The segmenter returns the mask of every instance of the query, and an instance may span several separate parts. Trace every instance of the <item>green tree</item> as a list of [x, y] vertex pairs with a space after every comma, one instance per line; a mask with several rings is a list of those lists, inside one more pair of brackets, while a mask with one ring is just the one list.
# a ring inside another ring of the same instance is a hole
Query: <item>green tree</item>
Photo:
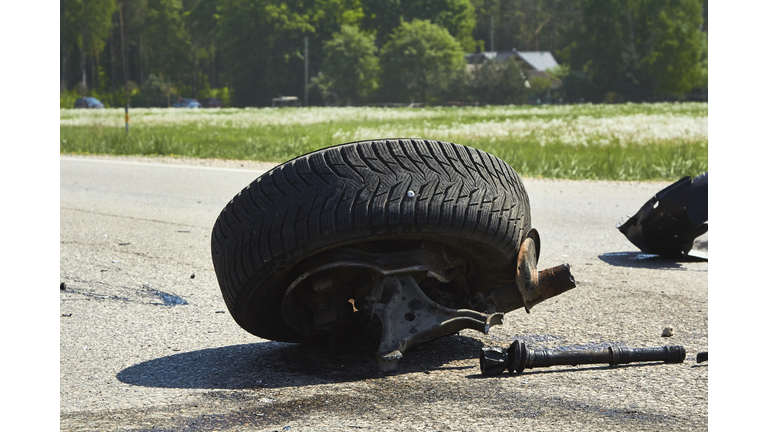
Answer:
[[377, 45], [381, 47], [386, 41], [388, 36], [403, 22], [409, 22], [415, 20], [427, 20], [444, 28], [458, 41], [464, 51], [469, 52], [474, 50], [476, 43], [472, 37], [472, 32], [475, 27], [475, 8], [471, 0], [362, 0], [364, 15], [361, 26], [364, 30], [375, 31], [377, 35]]
[[180, 0], [148, 0], [147, 4], [148, 8], [142, 33], [142, 38], [145, 66], [151, 73], [164, 77], [172, 82], [190, 81], [192, 77], [191, 64], [191, 47], [190, 38], [182, 19], [182, 5]]
[[581, 70], [587, 72], [603, 94], [615, 92], [630, 100], [648, 100], [663, 94], [680, 94], [688, 91], [701, 80], [703, 43], [699, 27], [703, 24], [701, 0], [580, 0], [579, 5], [582, 9], [583, 21], [572, 28], [572, 43], [561, 52], [573, 71]]
[[415, 20], [411, 22], [405, 22], [395, 29], [390, 39], [381, 50], [381, 61], [385, 91], [390, 98], [416, 98], [425, 103], [445, 90], [449, 84], [451, 76], [456, 70], [464, 68], [465, 62], [462, 48], [446, 29], [425, 20]]
[[561, 88], [559, 90], [564, 100], [569, 103], [600, 102], [600, 96], [598, 87], [592, 80], [588, 74], [582, 71], [570, 71], [563, 79]]
[[[61, 35], [62, 53], [76, 49], [80, 52], [80, 71], [84, 79], [87, 75], [88, 56], [92, 57], [90, 72], [92, 82], [90, 87], [94, 88], [98, 87], [99, 65], [99, 57], [104, 48], [107, 36], [112, 25], [111, 18], [115, 10], [115, 0], [62, 0], [60, 7], [61, 11], [60, 26]], [[82, 84], [87, 86], [87, 80]]]
[[702, 68], [702, 72], [700, 80], [693, 88], [708, 88], [708, 46], [707, 33], [702, 31], [702, 41], [703, 47], [701, 61]]
[[572, 0], [473, 0], [475, 3], [477, 24], [472, 35], [483, 45], [486, 50], [490, 50], [491, 26], [491, 18], [493, 18], [493, 30], [494, 50], [499, 51], [505, 51], [515, 49], [522, 51], [549, 51], [554, 52], [562, 48], [569, 42], [565, 33], [569, 25], [580, 20], [580, 11], [576, 2]]
[[150, 74], [141, 87], [141, 95], [148, 107], [171, 107], [170, 95], [176, 92], [176, 90], [173, 84], [164, 80], [160, 77], [153, 74]]
[[525, 78], [518, 64], [512, 57], [504, 61], [488, 60], [475, 70], [473, 75], [471, 98], [475, 101], [487, 104], [522, 104], [526, 102], [528, 91], [525, 85]]
[[362, 8], [358, 0], [220, 0], [218, 11], [218, 30], [222, 53], [227, 66], [226, 76], [233, 89], [233, 103], [237, 106], [270, 106], [272, 97], [303, 94], [304, 84], [304, 37], [308, 36], [310, 57], [309, 62], [310, 74], [314, 75], [322, 60], [322, 43], [331, 37], [332, 33], [339, 31], [342, 25], [357, 25], [362, 17]]
[[113, 20], [115, 28], [113, 38], [118, 41], [119, 48], [116, 47], [116, 55], [120, 59], [115, 63], [119, 63], [119, 68], [122, 72], [122, 80], [115, 79], [115, 84], [120, 81], [126, 94], [131, 92], [130, 88], [137, 83], [143, 83], [146, 74], [144, 70], [146, 65], [144, 57], [144, 31], [148, 9], [147, 0], [117, 0], [117, 11]]
[[639, 2], [634, 17], [640, 23], [641, 34], [639, 42], [642, 59], [642, 67], [646, 68], [657, 84], [660, 91], [666, 94], [680, 94], [688, 92], [701, 80], [703, 66], [701, 61], [704, 48], [702, 33], [699, 29], [703, 23], [702, 4], [701, 0], [659, 0]]
[[379, 86], [378, 77], [380, 69], [373, 35], [367, 35], [363, 33], [356, 27], [345, 25], [324, 45], [324, 58], [321, 69], [324, 77], [328, 80], [328, 87], [340, 97], [348, 100], [365, 99]]
[[184, 21], [192, 42], [192, 89], [195, 97], [210, 97], [211, 85], [217, 83], [216, 38], [218, 15], [217, 11], [218, 1], [214, 0], [185, 0]]

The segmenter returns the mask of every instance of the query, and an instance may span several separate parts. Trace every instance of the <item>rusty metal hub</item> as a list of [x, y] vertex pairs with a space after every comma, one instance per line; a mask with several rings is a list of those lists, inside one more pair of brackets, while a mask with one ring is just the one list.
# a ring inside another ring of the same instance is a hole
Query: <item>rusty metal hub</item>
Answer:
[[288, 325], [305, 335], [337, 334], [361, 333], [363, 328], [374, 329], [367, 337], [378, 341], [376, 363], [379, 370], [385, 372], [394, 370], [405, 351], [415, 345], [470, 328], [487, 334], [492, 326], [502, 324], [504, 313], [523, 307], [529, 312], [531, 307], [548, 298], [576, 287], [567, 264], [539, 272], [536, 267], [539, 253], [539, 238], [536, 230], [530, 230], [518, 254], [516, 282], [485, 292], [473, 289], [465, 280], [466, 259], [443, 245], [425, 242], [418, 248], [393, 252], [375, 252], [354, 247], [338, 248], [316, 256], [302, 263], [301, 270], [285, 292], [282, 303], [282, 316]]

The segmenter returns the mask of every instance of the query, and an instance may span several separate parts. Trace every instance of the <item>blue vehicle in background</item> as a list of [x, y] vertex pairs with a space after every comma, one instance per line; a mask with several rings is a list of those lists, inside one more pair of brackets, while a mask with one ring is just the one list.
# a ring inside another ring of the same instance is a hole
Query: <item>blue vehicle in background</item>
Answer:
[[93, 97], [82, 97], [75, 100], [74, 108], [82, 108], [101, 109], [105, 108], [104, 104], [97, 99]]
[[202, 106], [197, 99], [185, 98], [183, 98], [179, 97], [178, 101], [172, 105], [172, 107], [177, 108], [201, 108]]

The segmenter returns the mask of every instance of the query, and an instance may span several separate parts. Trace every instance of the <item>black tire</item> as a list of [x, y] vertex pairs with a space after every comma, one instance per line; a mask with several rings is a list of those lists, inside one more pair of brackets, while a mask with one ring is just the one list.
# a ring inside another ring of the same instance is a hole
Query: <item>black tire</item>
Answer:
[[303, 155], [274, 168], [258, 178], [231, 200], [218, 217], [212, 231], [212, 259], [223, 297], [235, 321], [248, 332], [267, 339], [291, 342], [309, 342], [309, 338], [284, 323], [281, 313], [281, 299], [292, 279], [291, 271], [296, 264], [318, 253], [344, 245], [381, 240], [416, 240], [443, 243], [461, 251], [481, 269], [470, 282], [477, 291], [488, 291], [514, 281], [516, 253], [531, 226], [528, 196], [517, 173], [505, 162], [485, 152], [453, 143], [414, 139], [388, 139], [350, 143], [327, 148]]

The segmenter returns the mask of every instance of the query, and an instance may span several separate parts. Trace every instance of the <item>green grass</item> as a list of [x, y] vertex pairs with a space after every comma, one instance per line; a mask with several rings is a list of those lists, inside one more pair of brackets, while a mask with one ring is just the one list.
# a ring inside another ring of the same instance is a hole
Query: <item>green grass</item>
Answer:
[[676, 180], [685, 175], [696, 176], [708, 170], [707, 104], [625, 104], [530, 107], [427, 108], [423, 109], [345, 108], [187, 110], [161, 109], [131, 110], [131, 133], [126, 137], [122, 110], [61, 110], [60, 149], [61, 154], [173, 155], [203, 158], [239, 159], [281, 162], [317, 149], [361, 139], [408, 137], [447, 140], [484, 150], [505, 160], [522, 175], [552, 178], [617, 180]]

